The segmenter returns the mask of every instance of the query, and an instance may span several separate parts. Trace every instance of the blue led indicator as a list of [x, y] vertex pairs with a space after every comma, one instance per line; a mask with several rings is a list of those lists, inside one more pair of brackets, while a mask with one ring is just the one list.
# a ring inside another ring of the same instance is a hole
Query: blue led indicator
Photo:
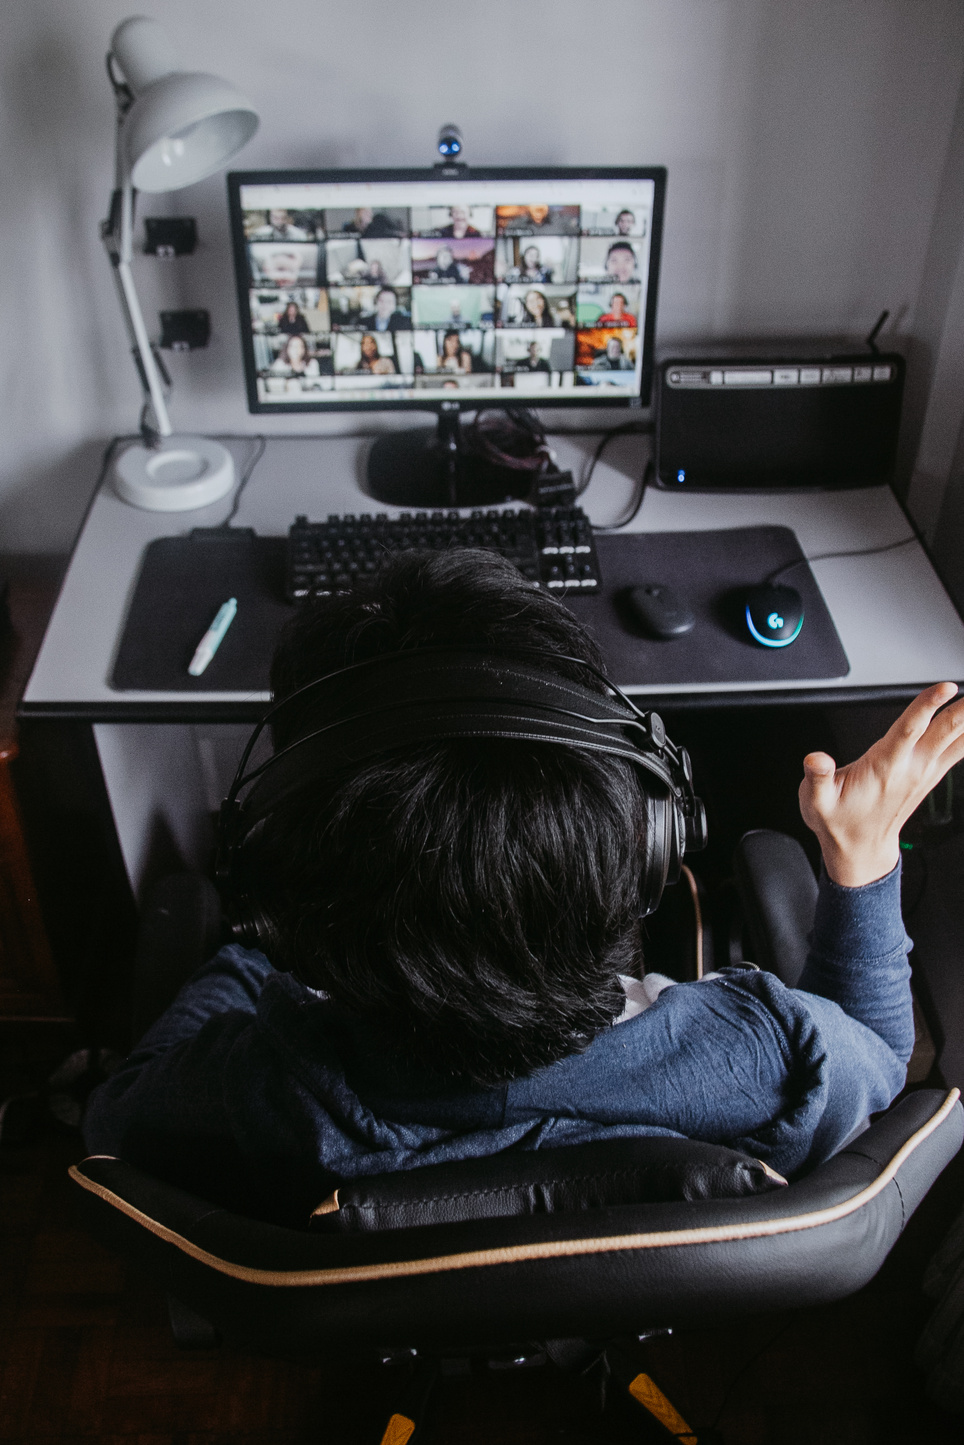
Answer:
[[685, 470], [680, 469], [677, 474], [677, 481], [681, 484], [685, 482]]

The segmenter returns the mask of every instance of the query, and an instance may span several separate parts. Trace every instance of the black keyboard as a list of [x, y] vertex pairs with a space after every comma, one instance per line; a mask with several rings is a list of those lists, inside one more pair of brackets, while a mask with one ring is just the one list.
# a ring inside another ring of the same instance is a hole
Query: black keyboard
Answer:
[[312, 522], [300, 515], [289, 530], [286, 563], [286, 592], [290, 601], [347, 590], [357, 576], [374, 571], [387, 553], [414, 548], [436, 550], [465, 547], [494, 550], [512, 562], [533, 585], [578, 595], [599, 592], [602, 583], [590, 521], [580, 507], [564, 506], [532, 509], [414, 512], [398, 514], [330, 515], [326, 522]]

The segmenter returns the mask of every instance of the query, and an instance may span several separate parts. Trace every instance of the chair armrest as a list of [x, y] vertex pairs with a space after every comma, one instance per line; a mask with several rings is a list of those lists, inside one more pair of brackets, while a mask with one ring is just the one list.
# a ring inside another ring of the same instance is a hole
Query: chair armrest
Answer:
[[789, 988], [797, 985], [806, 961], [809, 935], [813, 925], [818, 891], [817, 882], [803, 849], [797, 841], [782, 833], [762, 829], [749, 832], [740, 840], [734, 855], [734, 877], [754, 962], [761, 968], [776, 975]]

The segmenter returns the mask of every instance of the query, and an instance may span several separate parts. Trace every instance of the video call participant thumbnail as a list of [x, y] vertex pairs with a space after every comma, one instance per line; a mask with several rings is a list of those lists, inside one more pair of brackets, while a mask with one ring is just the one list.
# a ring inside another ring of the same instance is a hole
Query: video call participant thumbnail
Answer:
[[620, 238], [611, 241], [601, 237], [585, 237], [580, 242], [579, 275], [581, 280], [599, 282], [611, 282], [620, 288], [628, 284], [640, 282], [640, 252], [638, 242]]
[[461, 376], [492, 370], [492, 331], [446, 329], [417, 331], [413, 334], [415, 375], [443, 373]]
[[493, 286], [450, 285], [444, 284], [414, 285], [411, 294], [413, 324], [420, 329], [456, 329], [493, 327], [495, 319], [495, 290]]
[[608, 249], [606, 259], [606, 275], [619, 282], [626, 283], [639, 280], [637, 252], [629, 241], [616, 241]]
[[286, 376], [317, 376], [321, 373], [317, 359], [311, 356], [307, 339], [301, 334], [293, 334], [285, 337], [270, 370], [274, 374]]
[[578, 332], [576, 338], [576, 366], [581, 369], [612, 371], [631, 371], [635, 370], [636, 346], [638, 333], [634, 328], [621, 328], [609, 330], [604, 328], [584, 329]]
[[367, 330], [367, 322], [361, 318], [373, 315], [375, 298], [379, 288], [368, 285], [332, 287], [328, 291], [332, 327], [336, 330]]
[[286, 241], [306, 241], [315, 238], [317, 221], [322, 217], [320, 212], [298, 214], [296, 222], [290, 211], [284, 208], [270, 209], [264, 220], [259, 219], [264, 213], [247, 213], [245, 231], [249, 240]]
[[617, 326], [626, 325], [638, 326], [638, 318], [642, 310], [642, 287], [636, 283], [618, 287], [615, 283], [600, 281], [581, 281], [578, 286], [576, 301], [577, 325], [581, 328], [595, 328], [601, 325]]
[[498, 379], [490, 373], [474, 373], [454, 375], [450, 373], [416, 373], [414, 383], [416, 390], [445, 391], [474, 390], [492, 388]]
[[289, 336], [296, 335], [304, 335], [310, 332], [311, 328], [299, 305], [293, 300], [288, 302], [278, 319], [277, 324], [278, 331]]
[[400, 303], [399, 293], [394, 287], [382, 286], [377, 292], [374, 298], [374, 309], [369, 328], [375, 332], [393, 332], [412, 329], [412, 320], [410, 311], [403, 309]]
[[346, 332], [335, 332], [335, 373], [340, 376], [349, 375], [382, 377], [413, 373], [411, 333], [377, 333], [370, 331]]
[[509, 284], [550, 284], [561, 285], [576, 282], [581, 242], [575, 238], [546, 236], [536, 242], [521, 238], [500, 238], [496, 244], [496, 278]]
[[374, 333], [366, 332], [361, 335], [360, 342], [360, 358], [354, 370], [370, 372], [374, 374], [393, 374], [397, 369], [394, 358], [382, 354], [379, 349], [377, 337]]
[[403, 237], [410, 234], [409, 210], [405, 208], [384, 207], [377, 210], [369, 207], [361, 207], [351, 210], [334, 208], [325, 211], [325, 228], [329, 238], [340, 235], [371, 239], [386, 239]]
[[248, 247], [252, 281], [254, 285], [270, 284], [285, 289], [316, 284], [319, 247], [317, 243], [294, 243], [252, 242]]
[[551, 371], [549, 361], [542, 353], [538, 342], [532, 341], [528, 346], [525, 359], [515, 364], [513, 370], [518, 371], [541, 372], [547, 373]]
[[462, 284], [485, 285], [494, 282], [494, 238], [438, 240], [429, 238], [412, 239], [412, 275], [414, 284]]
[[470, 373], [472, 369], [472, 356], [463, 344], [460, 331], [450, 330], [444, 333], [438, 355], [436, 369], [439, 372]]
[[598, 325], [602, 327], [623, 327], [636, 328], [638, 324], [637, 316], [628, 310], [629, 300], [626, 294], [620, 291], [614, 291], [609, 299], [610, 310], [601, 315], [598, 319]]
[[646, 234], [647, 222], [647, 213], [644, 207], [604, 208], [594, 208], [582, 207], [581, 230], [583, 235], [590, 237], [614, 236], [619, 237], [641, 237]]
[[495, 234], [494, 208], [490, 206], [471, 206], [467, 204], [455, 204], [447, 207], [414, 207], [411, 212], [412, 235], [418, 237], [432, 237], [454, 239], [474, 239]]
[[[496, 331], [496, 368], [502, 375], [510, 375], [517, 370], [528, 372], [566, 372], [572, 370], [574, 363], [574, 333], [561, 329], [545, 329], [535, 332], [519, 328]], [[545, 366], [536, 364], [545, 361]]]
[[535, 287], [515, 286], [501, 287], [499, 291], [499, 312], [498, 323], [500, 327], [522, 326], [574, 328], [576, 324], [575, 303], [575, 293], [571, 288], [544, 286]]
[[527, 206], [507, 205], [496, 207], [496, 222], [497, 234], [501, 236], [560, 235], [573, 236], [579, 234], [580, 220], [580, 206], [551, 206], [547, 204], [533, 204]]
[[343, 240], [327, 241], [324, 247], [325, 267], [328, 285], [367, 285], [406, 287], [411, 286], [411, 242], [407, 240]]

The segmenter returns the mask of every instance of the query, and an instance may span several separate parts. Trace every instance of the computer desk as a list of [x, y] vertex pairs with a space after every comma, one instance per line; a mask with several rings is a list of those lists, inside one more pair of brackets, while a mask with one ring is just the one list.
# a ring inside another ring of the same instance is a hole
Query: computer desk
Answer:
[[[20, 723], [38, 761], [33, 796], [56, 817], [64, 802], [53, 779], [69, 774], [72, 793], [104, 850], [104, 868], [125, 874], [135, 898], [156, 869], [157, 848], [193, 867], [210, 859], [211, 823], [251, 724], [263, 710], [267, 694], [116, 692], [108, 682], [144, 547], [154, 539], [221, 523], [231, 498], [206, 509], [180, 514], [141, 512], [120, 500], [106, 480], [92, 501], [19, 711]], [[664, 705], [708, 708], [736, 704], [904, 699], [938, 678], [964, 682], [964, 625], [920, 544], [914, 542], [897, 550], [815, 562], [812, 567], [851, 665], [846, 679], [789, 682], [776, 690], [768, 684], [649, 686], [644, 695]], [[806, 555], [886, 546], [912, 534], [908, 521], [888, 487], [832, 493], [682, 494], [649, 488], [631, 530], [673, 531], [774, 524], [793, 528]], [[366, 441], [347, 437], [272, 438], [242, 497], [235, 525], [253, 527], [260, 535], [283, 534], [295, 516], [386, 510], [362, 494]], [[648, 454], [649, 438], [629, 435], [611, 442], [582, 501], [594, 524], [609, 525], [624, 511]], [[580, 475], [598, 437], [554, 436], [559, 464]], [[241, 469], [252, 442], [229, 440]], [[618, 677], [628, 691], [643, 693], [639, 678]]]

